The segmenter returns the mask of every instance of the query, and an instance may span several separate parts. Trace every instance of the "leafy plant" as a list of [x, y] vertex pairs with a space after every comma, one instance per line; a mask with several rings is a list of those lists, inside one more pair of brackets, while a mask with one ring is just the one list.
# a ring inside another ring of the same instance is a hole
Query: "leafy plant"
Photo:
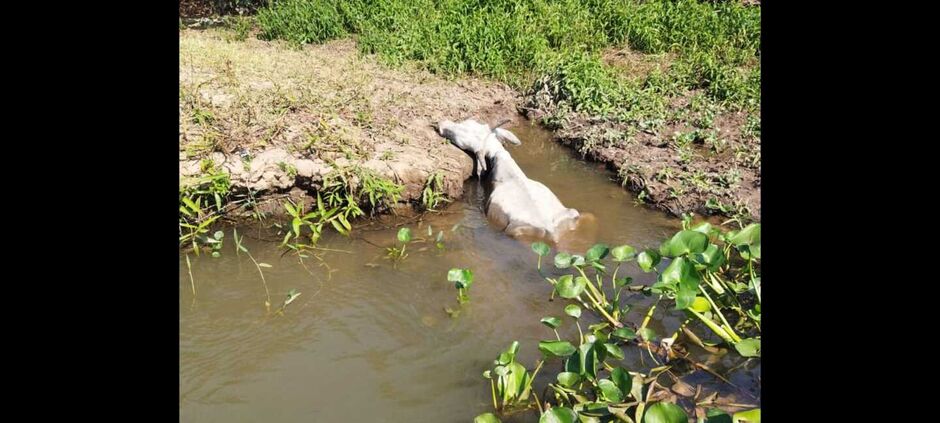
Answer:
[[[496, 410], [502, 410], [512, 407], [525, 405], [531, 393], [531, 385], [542, 364], [530, 373], [516, 359], [519, 347], [518, 340], [514, 342], [494, 360], [492, 369], [484, 371], [483, 376], [490, 380], [493, 403]], [[500, 401], [497, 406], [497, 397]]]
[[429, 176], [422, 193], [422, 204], [425, 209], [429, 211], [435, 211], [435, 208], [440, 204], [449, 201], [442, 194], [444, 189], [443, 182], [443, 175], [439, 172], [435, 172], [430, 175]]
[[452, 268], [448, 273], [448, 277], [447, 278], [449, 282], [453, 282], [458, 292], [458, 301], [461, 305], [464, 304], [470, 300], [468, 292], [473, 282], [473, 272], [469, 269]]
[[179, 223], [180, 233], [179, 241], [181, 245], [189, 243], [197, 256], [200, 254], [200, 241], [204, 244], [209, 242], [209, 238], [205, 236], [209, 231], [209, 227], [220, 217], [204, 210], [201, 203], [203, 198], [198, 198], [194, 201], [188, 197], [181, 197], [182, 204], [179, 208], [181, 215]]
[[357, 175], [360, 180], [360, 198], [368, 198], [370, 207], [373, 211], [382, 208], [386, 208], [398, 201], [402, 192], [404, 187], [379, 176], [370, 170], [363, 169], [359, 169]]
[[397, 232], [397, 240], [401, 243], [399, 247], [387, 247], [387, 257], [395, 261], [399, 261], [403, 260], [407, 257], [407, 253], [405, 252], [407, 245], [412, 239], [411, 231], [410, 228], [404, 227]]
[[[317, 197], [316, 209], [309, 213], [305, 213], [304, 203], [297, 204], [290, 200], [284, 203], [284, 207], [291, 218], [291, 226], [284, 238], [282, 244], [296, 250], [314, 245], [318, 242], [324, 226], [328, 223], [340, 234], [347, 235], [352, 228], [347, 217], [348, 211], [344, 212], [341, 207], [333, 207], [328, 209], [319, 193]], [[309, 232], [310, 245], [302, 244], [296, 241], [300, 239], [304, 228], [308, 228]], [[288, 244], [292, 238], [296, 242]]]
[[[671, 336], [662, 338], [659, 352], [669, 354], [680, 333], [687, 333], [692, 343], [703, 343], [689, 324], [696, 321], [744, 357], [760, 357], [759, 292], [760, 225], [755, 223], [739, 231], [724, 232], [707, 223], [692, 225], [692, 216], [685, 216], [682, 229], [655, 249], [638, 250], [628, 244], [611, 248], [603, 244], [595, 244], [583, 254], [557, 252], [553, 261], [556, 268], [572, 271], [557, 278], [544, 277], [553, 287], [553, 294], [570, 301], [564, 308], [564, 313], [574, 319], [579, 335], [576, 343], [563, 339], [557, 329], [563, 321], [556, 317], [542, 317], [541, 323], [552, 330], [555, 339], [541, 340], [538, 346], [543, 356], [535, 370], [541, 369], [547, 361], [559, 360], [561, 365], [555, 381], [546, 386], [546, 398], [533, 402], [520, 395], [512, 396], [500, 406], [494, 401], [494, 408], [505, 411], [506, 404], [512, 404], [514, 408], [537, 407], [541, 415], [540, 421], [583, 421], [688, 422], [688, 413], [676, 404], [655, 399], [653, 394], [659, 387], [656, 381], [672, 365], [660, 365], [646, 374], [625, 369], [608, 361], [624, 359], [623, 345], [631, 343], [651, 349], [651, 341], [658, 336], [648, 325], [654, 311], [661, 302], [674, 302], [673, 312], [684, 314], [685, 320]], [[630, 308], [621, 303], [621, 293], [627, 289], [658, 297], [636, 330], [620, 320]], [[631, 278], [617, 276], [623, 265], [633, 260], [641, 271], [657, 273], [657, 282], [650, 287], [629, 285]], [[579, 324], [585, 311], [594, 312], [602, 321], [585, 329]], [[532, 249], [540, 258], [550, 252], [547, 244], [533, 243]], [[745, 313], [743, 296], [752, 296], [756, 306]], [[733, 312], [738, 318], [733, 326], [727, 315]], [[759, 418], [759, 409], [743, 412], [748, 413]], [[494, 395], [505, 395], [505, 391], [496, 389]], [[515, 374], [525, 374], [523, 368]]]
[[543, 256], [547, 256], [551, 250], [547, 244], [543, 242], [536, 242], [531, 245], [532, 250], [538, 255], [537, 269], [541, 271], [541, 261]]
[[224, 19], [224, 24], [232, 33], [227, 37], [231, 41], [242, 41], [246, 40], [252, 28], [253, 24], [252, 18], [246, 17], [226, 16]]

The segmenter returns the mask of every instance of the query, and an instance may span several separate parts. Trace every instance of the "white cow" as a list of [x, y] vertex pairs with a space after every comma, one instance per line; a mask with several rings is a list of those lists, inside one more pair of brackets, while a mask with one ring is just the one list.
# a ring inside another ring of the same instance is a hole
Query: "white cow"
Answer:
[[527, 236], [550, 239], [556, 243], [565, 231], [574, 229], [580, 216], [577, 210], [565, 207], [555, 195], [544, 185], [527, 177], [502, 144], [506, 142], [516, 145], [521, 144], [520, 140], [509, 131], [499, 127], [510, 121], [504, 121], [494, 127], [469, 119], [458, 123], [446, 120], [439, 123], [437, 128], [441, 136], [448, 138], [454, 145], [475, 156], [477, 173], [489, 193], [486, 203], [486, 214], [489, 219], [512, 237]]

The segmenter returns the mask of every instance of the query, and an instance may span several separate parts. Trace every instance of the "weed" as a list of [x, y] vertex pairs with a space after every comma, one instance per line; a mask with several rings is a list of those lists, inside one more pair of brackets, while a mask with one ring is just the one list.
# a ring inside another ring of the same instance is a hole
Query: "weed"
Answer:
[[401, 243], [399, 247], [390, 247], [386, 248], [387, 252], [387, 258], [393, 261], [398, 262], [407, 258], [407, 253], [405, 252], [407, 245], [412, 241], [412, 237], [410, 228], [404, 227], [399, 230], [397, 234], [397, 240]]
[[291, 178], [296, 178], [297, 174], [297, 168], [293, 164], [284, 162], [279, 162], [278, 165], [279, 169], [287, 174]]
[[202, 205], [202, 198], [200, 197], [194, 200], [187, 196], [181, 196], [181, 204], [179, 208], [180, 214], [179, 220], [180, 246], [189, 243], [197, 256], [200, 254], [200, 243], [205, 244], [209, 243], [209, 238], [205, 236], [209, 231], [210, 225], [216, 221], [220, 216], [207, 212]]
[[[520, 344], [516, 341], [495, 360], [495, 367], [484, 371], [483, 376], [490, 381], [494, 410], [506, 413], [536, 407], [541, 415], [541, 421], [579, 421], [579, 417], [588, 417], [595, 421], [637, 421], [687, 422], [689, 418], [684, 409], [676, 404], [652, 400], [659, 375], [667, 373], [673, 365], [661, 365], [650, 370], [648, 374], [628, 371], [606, 361], [624, 359], [623, 345], [633, 343], [647, 350], [653, 359], [652, 342], [658, 334], [648, 325], [655, 310], [664, 302], [675, 302], [673, 311], [683, 315], [682, 323], [671, 336], [662, 337], [657, 351], [669, 358], [684, 359], [672, 350], [679, 333], [686, 333], [693, 342], [710, 351], [715, 348], [706, 345], [688, 329], [691, 322], [697, 321], [744, 357], [760, 357], [760, 278], [757, 263], [760, 259], [760, 224], [750, 225], [740, 231], [722, 232], [708, 223], [691, 226], [691, 214], [683, 218], [683, 229], [656, 249], [637, 250], [627, 244], [612, 248], [602, 244], [595, 245], [582, 255], [559, 252], [554, 257], [555, 268], [574, 270], [558, 278], [545, 277], [556, 295], [571, 302], [564, 308], [565, 314], [574, 319], [579, 335], [576, 343], [563, 339], [557, 331], [563, 320], [550, 316], [541, 318], [541, 323], [551, 329], [556, 338], [538, 342], [542, 358], [531, 373], [516, 360]], [[651, 286], [637, 286], [646, 295], [659, 295], [636, 330], [620, 321], [630, 307], [620, 307], [620, 295], [624, 289], [634, 290], [629, 277], [616, 277], [622, 265], [634, 260], [640, 271], [657, 274], [657, 282]], [[549, 360], [561, 360], [560, 373], [553, 378], [542, 378], [548, 383], [540, 400], [532, 386], [537, 374]], [[581, 327], [580, 318], [584, 309], [597, 314], [601, 322], [588, 327], [587, 334]], [[736, 419], [758, 418], [760, 409], [737, 412]], [[536, 243], [531, 247], [540, 258], [550, 252], [544, 243]], [[753, 296], [755, 305], [746, 310], [741, 296]], [[729, 323], [728, 315], [740, 317], [735, 325]], [[660, 262], [665, 259], [670, 261], [661, 272]], [[617, 265], [610, 275], [607, 270], [613, 263]], [[609, 278], [609, 292], [602, 283]], [[712, 411], [710, 417], [724, 412]], [[731, 416], [723, 415], [730, 422]]]
[[429, 211], [435, 211], [435, 209], [439, 204], [450, 201], [443, 196], [443, 175], [439, 172], [435, 172], [430, 174], [426, 182], [422, 195], [422, 206]]
[[230, 41], [242, 41], [246, 40], [253, 26], [253, 20], [251, 17], [229, 16], [224, 17], [224, 25], [232, 32], [226, 37]]
[[473, 272], [469, 269], [452, 268], [448, 273], [447, 278], [448, 282], [453, 282], [458, 292], [458, 301], [461, 305], [466, 304], [470, 300], [468, 292], [473, 282]]
[[[419, 1], [389, 0], [377, 2], [351, 1], [338, 4], [324, 0], [282, 0], [259, 12], [258, 18], [262, 39], [282, 38], [296, 44], [320, 42], [358, 32], [361, 50], [378, 54], [386, 63], [399, 64], [411, 59], [433, 72], [445, 74], [469, 73], [493, 77], [520, 88], [538, 80], [536, 88], [548, 86], [548, 91], [571, 101], [576, 110], [602, 112], [612, 110], [622, 96], [615, 77], [596, 55], [604, 47], [626, 43], [643, 53], [677, 53], [679, 57], [666, 76], [653, 79], [654, 85], [667, 90], [680, 86], [703, 88], [715, 99], [747, 105], [759, 95], [760, 16], [760, 7], [748, 7], [736, 2], [658, 1], [632, 1], [618, 2], [591, 0], [491, 2], [482, 8], [476, 0]], [[749, 66], [759, 71], [738, 69]]]

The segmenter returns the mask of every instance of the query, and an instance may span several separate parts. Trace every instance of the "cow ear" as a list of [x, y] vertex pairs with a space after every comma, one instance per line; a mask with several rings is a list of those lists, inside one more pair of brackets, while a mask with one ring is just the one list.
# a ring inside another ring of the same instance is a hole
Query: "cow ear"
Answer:
[[505, 129], [500, 128], [496, 128], [495, 133], [498, 139], [503, 142], [508, 142], [514, 145], [520, 145], [521, 141], [511, 132]]

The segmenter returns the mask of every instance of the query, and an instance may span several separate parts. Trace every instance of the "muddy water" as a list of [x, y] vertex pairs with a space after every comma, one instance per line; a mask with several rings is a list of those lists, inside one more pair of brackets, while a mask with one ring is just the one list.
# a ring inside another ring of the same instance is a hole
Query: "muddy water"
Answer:
[[[563, 301], [548, 302], [550, 287], [535, 270], [536, 258], [527, 244], [509, 238], [490, 226], [482, 214], [483, 191], [475, 180], [469, 180], [465, 199], [451, 204], [443, 213], [408, 223], [417, 238], [427, 237], [427, 226], [445, 233], [443, 251], [419, 239], [407, 248], [408, 258], [396, 266], [384, 258], [384, 248], [393, 244], [397, 230], [392, 222], [375, 222], [357, 228], [352, 238], [326, 234], [319, 245], [332, 250], [301, 261], [277, 248], [279, 236], [260, 225], [238, 229], [254, 259], [273, 267], [263, 268], [268, 294], [254, 263], [245, 254], [237, 255], [231, 242], [232, 228], [226, 228], [226, 244], [221, 258], [198, 257], [191, 263], [196, 292], [194, 297], [184, 256], [180, 256], [180, 420], [186, 422], [470, 422], [474, 416], [492, 409], [488, 383], [480, 375], [512, 340], [520, 341], [521, 361], [531, 368], [539, 357], [537, 341], [554, 337], [538, 320], [545, 315], [563, 317]], [[608, 171], [576, 159], [570, 151], [552, 142], [548, 133], [528, 126], [513, 128], [524, 144], [510, 150], [526, 174], [550, 187], [566, 205], [595, 215], [599, 230], [582, 232], [570, 247], [603, 242], [612, 245], [654, 246], [679, 227], [679, 222], [633, 204], [631, 196], [610, 180]], [[729, 372], [728, 377], [740, 390], [702, 372], [684, 380], [724, 394], [739, 395], [737, 402], [760, 403], [741, 393], [742, 389], [759, 398], [759, 364], [751, 363]], [[445, 281], [451, 267], [471, 267], [475, 276], [470, 303], [459, 307], [453, 285]], [[622, 367], [643, 372], [656, 365], [634, 347], [627, 347]], [[269, 295], [275, 310], [293, 288], [302, 294], [279, 315], [269, 315], [264, 304]], [[639, 323], [651, 300], [638, 294], [625, 301], [636, 306], [627, 319]], [[652, 326], [659, 333], [675, 330], [680, 322], [658, 312]], [[739, 358], [724, 357], [708, 363], [721, 373], [743, 363]], [[567, 317], [559, 333], [571, 341], [577, 340], [577, 331]], [[537, 413], [514, 416], [503, 421], [537, 422]], [[653, 283], [631, 265], [628, 272], [639, 283]], [[559, 363], [551, 362], [539, 377], [554, 377]], [[462, 310], [455, 319], [446, 314], [444, 307]]]

